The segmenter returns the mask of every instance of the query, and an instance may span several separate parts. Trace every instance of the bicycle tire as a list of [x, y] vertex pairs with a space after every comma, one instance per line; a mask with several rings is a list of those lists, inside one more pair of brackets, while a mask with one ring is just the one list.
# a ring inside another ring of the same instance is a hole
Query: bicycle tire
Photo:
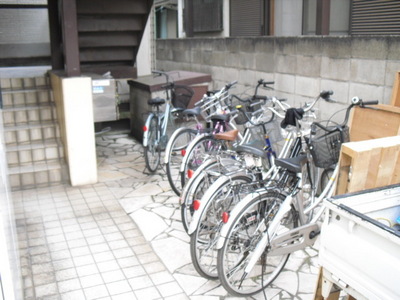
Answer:
[[172, 189], [178, 197], [181, 194], [182, 188], [180, 175], [179, 168], [182, 162], [185, 152], [186, 148], [196, 135], [197, 131], [194, 129], [185, 127], [181, 127], [176, 130], [169, 141], [167, 146], [165, 155], [166, 171], [169, 183]]
[[[238, 296], [248, 296], [256, 294], [273, 282], [285, 266], [290, 254], [286, 254], [273, 256], [268, 256], [269, 248], [268, 246], [265, 251], [249, 274], [245, 274], [245, 269], [253, 251], [260, 240], [267, 227], [279, 209], [281, 202], [285, 199], [285, 195], [278, 192], [270, 191], [252, 193], [252, 200], [248, 202], [234, 218], [230, 224], [227, 235], [222, 246], [218, 251], [217, 265], [219, 278], [223, 286], [231, 295]], [[270, 238], [272, 239], [275, 235], [297, 227], [297, 223], [296, 214], [293, 206], [283, 219], [284, 221]]]
[[208, 181], [203, 180], [209, 179], [206, 173], [202, 171], [208, 169], [206, 168], [211, 168], [217, 164], [217, 160], [211, 159], [203, 163], [201, 167], [197, 169], [192, 178], [190, 178], [186, 185], [183, 187], [180, 199], [181, 207], [181, 219], [186, 233], [188, 233], [189, 226], [191, 222], [194, 211], [193, 206], [193, 201], [197, 199], [201, 199], [202, 196], [208, 188], [209, 184]]
[[159, 144], [159, 124], [157, 115], [152, 117], [149, 123], [147, 145], [144, 149], [144, 153], [146, 168], [150, 171], [148, 172], [154, 173], [157, 169], [160, 163], [161, 154], [161, 150]]
[[238, 184], [252, 182], [253, 177], [240, 174], [232, 176], [220, 177], [208, 190], [201, 201], [202, 204], [205, 203], [203, 210], [194, 212], [200, 214], [199, 221], [196, 229], [190, 236], [190, 250], [192, 262], [197, 272], [203, 277], [209, 279], [218, 279], [217, 264], [217, 256], [218, 250], [215, 246], [219, 236], [219, 230], [223, 224], [222, 217], [222, 213], [230, 211], [239, 200], [239, 195], [236, 191], [238, 190]]
[[185, 157], [180, 168], [181, 184], [183, 187], [189, 178], [188, 171], [195, 172], [198, 167], [206, 160], [216, 154], [218, 151], [226, 149], [225, 141], [215, 139], [212, 135], [204, 135], [196, 141], [193, 141], [196, 143], [190, 145], [190, 150], [186, 151]]

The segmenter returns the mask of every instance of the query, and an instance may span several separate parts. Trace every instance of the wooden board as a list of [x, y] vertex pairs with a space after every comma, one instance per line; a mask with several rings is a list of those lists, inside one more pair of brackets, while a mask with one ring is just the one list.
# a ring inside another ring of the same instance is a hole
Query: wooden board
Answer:
[[371, 108], [365, 108], [355, 107], [353, 110], [352, 117], [349, 123], [350, 131], [350, 141], [362, 141], [366, 140], [399, 135], [400, 133], [400, 107], [396, 107], [389, 105], [380, 104]]
[[396, 72], [395, 77], [394, 83], [393, 85], [392, 92], [391, 105], [393, 106], [400, 107], [400, 72]]
[[364, 190], [393, 184], [400, 183], [400, 136], [394, 136], [383, 138], [356, 142], [344, 143], [342, 147], [339, 163], [339, 171], [336, 192], [336, 194], [342, 194]]

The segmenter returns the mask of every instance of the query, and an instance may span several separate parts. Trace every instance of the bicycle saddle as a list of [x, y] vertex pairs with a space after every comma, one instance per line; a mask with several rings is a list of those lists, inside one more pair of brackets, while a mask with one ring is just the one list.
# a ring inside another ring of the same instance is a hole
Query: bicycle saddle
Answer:
[[300, 155], [295, 157], [289, 158], [280, 158], [275, 160], [275, 165], [284, 168], [292, 172], [298, 173], [301, 172], [302, 166], [306, 163], [307, 159], [307, 155]]
[[182, 112], [184, 116], [185, 115], [196, 115], [196, 116], [200, 114], [201, 109], [200, 107], [196, 107], [191, 109], [186, 109]]
[[148, 101], [149, 106], [150, 105], [160, 105], [164, 104], [166, 100], [159, 97], [154, 98], [150, 99]]
[[214, 121], [228, 121], [230, 117], [230, 115], [228, 114], [217, 114], [219, 115], [215, 115], [211, 117], [211, 120]]
[[231, 130], [226, 132], [214, 134], [214, 138], [220, 140], [233, 141], [237, 138], [238, 134], [239, 131], [235, 129], [236, 130]]
[[263, 146], [251, 144], [245, 144], [243, 145], [238, 145], [234, 150], [239, 153], [249, 153], [259, 157], [267, 157], [267, 153], [263, 150]]

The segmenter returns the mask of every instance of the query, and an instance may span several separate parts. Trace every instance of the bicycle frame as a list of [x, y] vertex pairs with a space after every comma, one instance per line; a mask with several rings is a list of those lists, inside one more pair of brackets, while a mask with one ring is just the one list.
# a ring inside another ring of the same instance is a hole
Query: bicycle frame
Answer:
[[[168, 127], [168, 123], [170, 119], [171, 109], [171, 105], [169, 101], [167, 100], [165, 104], [165, 108], [164, 112], [160, 112], [158, 106], [157, 108], [157, 112], [151, 112], [147, 118], [146, 120], [145, 127], [149, 129], [150, 122], [153, 117], [153, 116], [157, 116], [159, 119], [158, 129], [157, 134], [157, 140], [159, 144], [160, 142], [161, 137], [166, 135], [167, 127]], [[148, 146], [148, 142], [149, 134], [147, 130], [145, 130], [143, 136], [143, 145], [144, 147]]]

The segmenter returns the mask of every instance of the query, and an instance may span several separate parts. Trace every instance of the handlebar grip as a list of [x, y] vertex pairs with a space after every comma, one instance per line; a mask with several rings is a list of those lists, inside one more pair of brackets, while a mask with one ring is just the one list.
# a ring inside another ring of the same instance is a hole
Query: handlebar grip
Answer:
[[237, 83], [237, 80], [233, 81], [232, 82], [227, 84], [226, 87], [226, 89], [230, 89], [231, 87]]
[[332, 90], [324, 91], [326, 90], [322, 91], [320, 94], [320, 97], [326, 100], [329, 99], [330, 96], [333, 95], [333, 91]]
[[262, 84], [266, 85], [270, 85], [276, 83], [273, 81], [267, 81], [269, 82], [265, 82]]
[[369, 101], [362, 101], [362, 105], [375, 105], [379, 104], [379, 101], [377, 100], [371, 100]]

